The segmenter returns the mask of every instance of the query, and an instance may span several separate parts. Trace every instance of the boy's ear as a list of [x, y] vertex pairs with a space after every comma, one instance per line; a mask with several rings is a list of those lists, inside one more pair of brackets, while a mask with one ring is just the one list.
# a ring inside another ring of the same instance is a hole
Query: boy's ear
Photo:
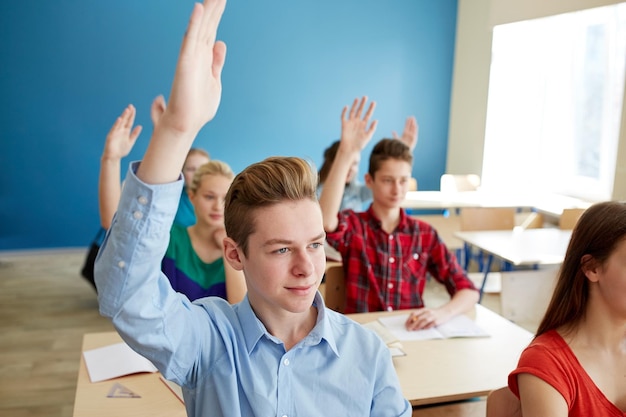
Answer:
[[374, 179], [373, 178], [369, 173], [366, 173], [364, 177], [365, 179], [365, 183], [368, 188], [372, 188]]
[[237, 245], [232, 238], [226, 237], [223, 241], [224, 258], [234, 269], [239, 271], [243, 270], [243, 264], [241, 261], [241, 257], [244, 255], [239, 253], [239, 249]]

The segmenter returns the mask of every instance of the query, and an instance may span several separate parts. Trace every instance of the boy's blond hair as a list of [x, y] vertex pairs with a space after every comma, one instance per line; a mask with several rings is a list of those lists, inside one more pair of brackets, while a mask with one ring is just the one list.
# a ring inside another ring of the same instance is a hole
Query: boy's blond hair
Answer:
[[295, 157], [270, 157], [260, 162], [250, 165], [235, 177], [226, 196], [225, 209], [225, 226], [227, 235], [241, 248], [246, 257], [248, 253], [248, 238], [255, 230], [255, 209], [266, 207], [286, 201], [298, 201], [307, 199], [316, 202], [317, 175], [308, 162], [303, 159]]

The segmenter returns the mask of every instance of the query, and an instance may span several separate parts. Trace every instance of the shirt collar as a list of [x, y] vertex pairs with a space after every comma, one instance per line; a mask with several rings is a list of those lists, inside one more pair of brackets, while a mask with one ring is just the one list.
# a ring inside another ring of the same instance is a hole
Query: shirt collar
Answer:
[[[252, 352], [259, 341], [264, 336], [270, 340], [278, 340], [268, 332], [264, 325], [255, 314], [246, 295], [242, 301], [238, 304], [238, 316], [243, 333], [246, 346], [248, 353]], [[319, 344], [324, 339], [332, 351], [338, 356], [338, 352], [336, 342], [322, 296], [318, 290], [312, 304], [317, 307], [318, 312], [316, 324], [311, 331], [298, 345], [305, 346], [311, 346]]]
[[[403, 208], [400, 208], [400, 220], [396, 228], [397, 232], [409, 232], [409, 228], [410, 224], [409, 217]], [[380, 230], [382, 226], [381, 225], [381, 221], [376, 215], [373, 209], [373, 205], [370, 205], [366, 212], [365, 212], [367, 220], [376, 230]]]

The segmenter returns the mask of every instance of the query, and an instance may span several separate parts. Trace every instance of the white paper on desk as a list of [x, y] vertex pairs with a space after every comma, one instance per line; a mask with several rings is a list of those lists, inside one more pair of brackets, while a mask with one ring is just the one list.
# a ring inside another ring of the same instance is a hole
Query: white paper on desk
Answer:
[[156, 372], [157, 368], [148, 360], [131, 349], [125, 342], [115, 344], [103, 347], [85, 351], [83, 353], [87, 370], [92, 383], [136, 373], [147, 372]]
[[396, 337], [400, 341], [422, 340], [452, 338], [457, 337], [485, 337], [490, 335], [481, 328], [471, 319], [464, 315], [458, 315], [442, 325], [433, 328], [421, 330], [410, 331], [406, 329], [405, 324], [410, 314], [397, 315], [382, 317], [378, 320], [385, 325]]

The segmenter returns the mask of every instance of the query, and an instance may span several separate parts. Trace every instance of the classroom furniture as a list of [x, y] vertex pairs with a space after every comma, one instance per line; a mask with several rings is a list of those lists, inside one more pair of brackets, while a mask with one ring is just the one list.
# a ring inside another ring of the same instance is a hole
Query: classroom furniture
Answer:
[[568, 230], [572, 230], [576, 224], [578, 220], [585, 210], [584, 208], [568, 208], [564, 209], [559, 219], [559, 228]]
[[[160, 373], [147, 373], [132, 375], [95, 383], [91, 382], [88, 373], [82, 353], [80, 359], [73, 417], [187, 417], [184, 405], [160, 378]], [[105, 332], [103, 333], [88, 333], [84, 335], [83, 340], [82, 351], [105, 346], [121, 342], [121, 337], [115, 332]]]
[[431, 225], [437, 232], [439, 236], [443, 241], [448, 249], [455, 252], [463, 248], [463, 242], [454, 235], [457, 232], [461, 230], [461, 221], [459, 216], [446, 216], [439, 214], [424, 214], [422, 215], [411, 215], [411, 217], [421, 220]]
[[491, 392], [487, 397], [486, 412], [486, 417], [522, 417], [521, 410], [521, 405], [519, 400], [510, 390], [507, 385]]
[[473, 174], [457, 175], [459, 174], [443, 174], [440, 178], [440, 191], [445, 192], [476, 191], [480, 185], [480, 176]]
[[[514, 230], [515, 222], [516, 209], [508, 207], [466, 207], [461, 209], [459, 214], [460, 220], [460, 231]], [[470, 279], [481, 281], [481, 276], [485, 268], [485, 263], [489, 257], [478, 248], [474, 248], [465, 241], [462, 251], [457, 251], [458, 255], [462, 260], [462, 264]], [[484, 285], [481, 285], [481, 295], [485, 290], [488, 281], [500, 281], [499, 273], [489, 271], [491, 265], [484, 273], [490, 275], [485, 277]], [[479, 272], [473, 273], [469, 273], [469, 267], [472, 260], [477, 263]], [[497, 292], [497, 290], [491, 290]]]
[[481, 288], [481, 298], [484, 286], [494, 258], [498, 258], [508, 263], [514, 267], [524, 266], [531, 267], [536, 267], [552, 265], [560, 265], [564, 257], [571, 235], [571, 230], [566, 230], [551, 228], [541, 228], [523, 230], [517, 229], [506, 231], [463, 231], [455, 233], [455, 236], [467, 244], [488, 254], [487, 261], [482, 265], [483, 281]]
[[[517, 362], [522, 351], [534, 336], [529, 332], [481, 305], [477, 305], [470, 315], [480, 327], [489, 333], [490, 337], [457, 338], [411, 341], [402, 341], [402, 349], [407, 356], [394, 357], [393, 360], [404, 395], [413, 406], [463, 400], [487, 395], [492, 391], [506, 384], [508, 375], [517, 366]], [[385, 315], [406, 314], [407, 310], [393, 312], [376, 312], [353, 314], [347, 315], [359, 323], [367, 323]]]
[[510, 271], [504, 271], [500, 273], [500, 314], [504, 317], [525, 328], [532, 331], [537, 329], [551, 299], [556, 283], [559, 265], [555, 265], [537, 269]]
[[341, 262], [327, 262], [324, 283], [324, 301], [327, 307], [338, 312], [343, 313], [345, 309], [346, 298], [345, 279], [343, 265]]
[[[442, 403], [485, 396], [493, 390], [504, 385], [509, 372], [516, 367], [520, 353], [532, 339], [532, 334], [482, 306], [478, 305], [470, 315], [478, 325], [489, 333], [490, 337], [458, 338], [402, 342], [402, 348], [407, 355], [393, 359], [404, 395], [413, 406]], [[91, 383], [81, 354], [74, 410], [74, 417], [100, 417], [185, 416], [184, 405], [167, 387], [160, 379], [160, 373], [141, 374], [123, 377], [97, 383]], [[121, 338], [114, 332], [84, 334], [82, 351], [121, 342]], [[352, 314], [348, 316], [363, 324], [376, 320], [384, 314], [406, 314], [406, 311]], [[127, 392], [135, 393], [141, 398], [132, 398]], [[110, 392], [119, 397], [109, 398]]]
[[406, 209], [417, 210], [449, 210], [451, 214], [453, 210], [465, 207], [509, 207], [519, 209], [519, 211], [535, 211], [551, 218], [558, 219], [566, 208], [587, 208], [593, 203], [572, 197], [556, 194], [542, 194], [511, 191], [499, 191], [482, 189], [475, 191], [452, 192], [432, 191], [408, 191], [401, 205]]

